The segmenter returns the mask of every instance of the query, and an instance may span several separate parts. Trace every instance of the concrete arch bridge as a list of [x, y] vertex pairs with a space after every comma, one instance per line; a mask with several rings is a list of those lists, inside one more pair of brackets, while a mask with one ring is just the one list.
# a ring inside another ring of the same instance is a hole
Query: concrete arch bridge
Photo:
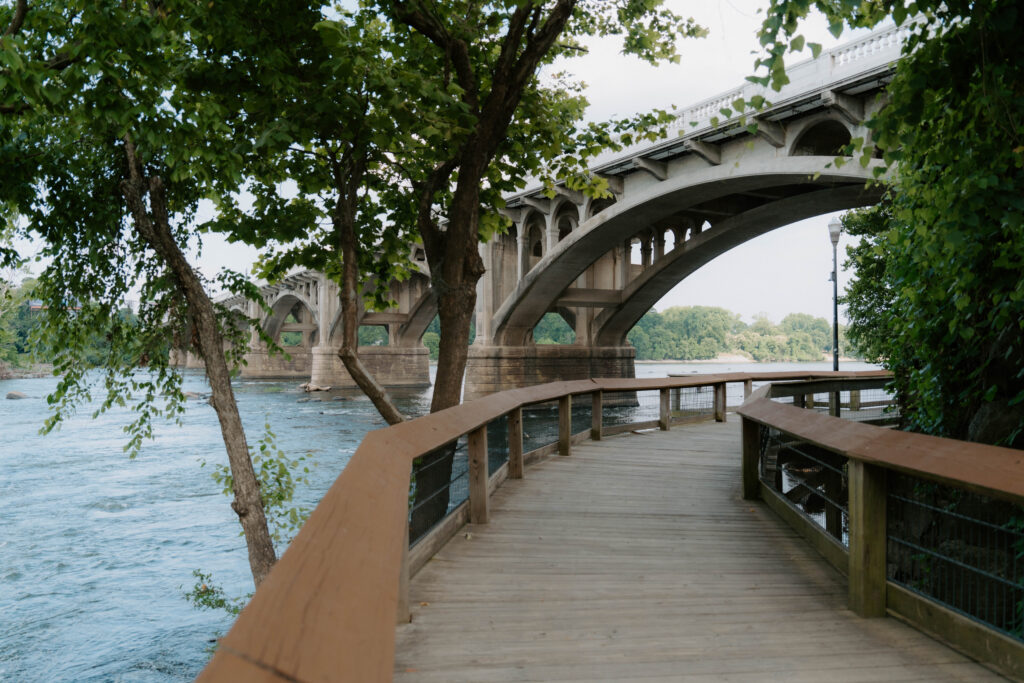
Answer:
[[[539, 185], [507, 198], [506, 212], [515, 224], [507, 233], [480, 247], [487, 271], [478, 286], [475, 339], [467, 365], [465, 399], [542, 382], [598, 377], [634, 377], [634, 351], [625, 337], [638, 320], [676, 284], [729, 249], [784, 225], [813, 216], [873, 204], [879, 200], [882, 188], [867, 186], [880, 162], [834, 164], [837, 153], [854, 138], [871, 139], [864, 121], [883, 104], [907, 28], [881, 29], [788, 69], [791, 82], [776, 94], [749, 83], [682, 110], [668, 139], [638, 145], [598, 160], [593, 170], [607, 179], [613, 197], [595, 200], [561, 186], [550, 199]], [[254, 334], [245, 376], [308, 377], [316, 384], [351, 385], [337, 355], [337, 323], [340, 307], [335, 286], [320, 274], [304, 271], [264, 290], [274, 310], [262, 327], [275, 339], [301, 337], [301, 345], [289, 347], [291, 361], [269, 356]], [[360, 325], [386, 325], [388, 346], [361, 348], [363, 358], [387, 386], [419, 386], [428, 383], [428, 358], [420, 339], [436, 312], [424, 261], [420, 273], [411, 280], [391, 285], [397, 309], [382, 313], [362, 313]], [[535, 345], [531, 331], [547, 312], [559, 313], [576, 333], [572, 345]], [[772, 102], [746, 123], [758, 123], [755, 132], [730, 111], [738, 98], [748, 101], [759, 94]], [[253, 317], [255, 303], [240, 301], [232, 303]]]
[[[613, 198], [594, 200], [560, 186], [550, 199], [539, 185], [507, 199], [507, 211], [515, 227], [481, 248], [488, 272], [480, 284], [476, 317], [479, 323], [466, 374], [466, 399], [506, 389], [556, 380], [633, 376], [634, 350], [625, 339], [628, 332], [651, 307], [679, 282], [727, 250], [781, 226], [818, 215], [877, 203], [883, 188], [867, 186], [881, 162], [834, 164], [838, 151], [855, 139], [871, 140], [864, 122], [884, 104], [884, 87], [891, 80], [907, 29], [890, 26], [788, 69], [791, 82], [776, 94], [749, 83], [683, 110], [674, 126], [679, 133], [657, 143], [644, 143], [598, 161], [593, 170], [607, 179]], [[560, 314], [575, 332], [574, 345], [534, 345], [532, 329], [548, 311]], [[748, 102], [757, 94], [773, 103], [746, 123], [758, 123], [754, 132], [728, 111], [739, 97]]]
[[[262, 329], [288, 354], [271, 353], [255, 329], [250, 331], [249, 347], [241, 373], [244, 378], [291, 378], [323, 386], [355, 387], [338, 355], [341, 344], [341, 303], [338, 285], [321, 273], [307, 270], [290, 274], [277, 283], [264, 285], [260, 290], [270, 311], [241, 296], [228, 297], [217, 302], [249, 319], [260, 320]], [[436, 313], [436, 303], [429, 285], [429, 277], [424, 256], [420, 248], [413, 254], [418, 270], [407, 281], [390, 283], [390, 297], [398, 305], [384, 312], [367, 311], [361, 307], [358, 316], [359, 326], [379, 328], [374, 344], [360, 347], [360, 357], [382, 383], [391, 387], [424, 387], [430, 385], [428, 351], [422, 344], [422, 337]], [[174, 360], [189, 367], [202, 367], [202, 361], [193, 354], [177, 351]]]

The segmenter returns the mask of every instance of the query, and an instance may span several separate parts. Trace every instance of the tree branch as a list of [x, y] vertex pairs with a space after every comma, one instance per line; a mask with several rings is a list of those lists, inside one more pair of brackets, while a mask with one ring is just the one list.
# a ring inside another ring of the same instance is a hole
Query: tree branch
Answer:
[[[159, 176], [152, 176], [147, 181], [140, 157], [130, 137], [126, 135], [122, 140], [127, 162], [127, 177], [121, 181], [121, 190], [130, 211], [137, 232], [155, 252], [174, 277], [178, 290], [186, 299], [212, 393], [211, 403], [217, 413], [228, 457], [233, 483], [234, 500], [231, 505], [241, 523], [246, 541], [254, 583], [258, 587], [276, 561], [276, 555], [270, 535], [260, 494], [260, 485], [254, 470], [230, 381], [230, 373], [224, 352], [224, 340], [217, 321], [215, 307], [203, 288], [200, 278], [190, 265], [173, 236], [164, 184]], [[149, 196], [149, 211], [144, 201]]]
[[17, 0], [13, 17], [2, 37], [13, 36], [20, 32], [26, 17], [28, 9], [28, 4], [27, 0]]
[[454, 66], [457, 80], [464, 93], [463, 99], [475, 112], [479, 105], [479, 90], [477, 80], [472, 65], [467, 44], [464, 40], [452, 36], [436, 16], [426, 10], [418, 0], [394, 0], [392, 4], [397, 19], [420, 33], [441, 49]]
[[0, 105], [0, 113], [7, 114], [18, 114], [29, 110], [32, 108], [27, 104], [21, 103], [23, 104], [11, 105]]

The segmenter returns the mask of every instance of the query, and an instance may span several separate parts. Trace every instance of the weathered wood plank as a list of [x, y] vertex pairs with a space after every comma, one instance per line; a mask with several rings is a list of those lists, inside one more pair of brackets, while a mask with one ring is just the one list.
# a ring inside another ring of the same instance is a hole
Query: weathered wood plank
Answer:
[[411, 589], [413, 622], [398, 628], [394, 679], [401, 681], [767, 681], [907, 681], [1002, 680], [959, 654], [894, 619], [862, 620], [846, 608], [847, 583], [762, 503], [741, 500], [741, 441], [738, 424], [705, 422], [673, 431], [616, 436], [574, 447], [572, 458], [552, 458], [531, 467], [528, 478], [509, 481], [493, 495], [489, 526], [466, 525], [413, 579]]

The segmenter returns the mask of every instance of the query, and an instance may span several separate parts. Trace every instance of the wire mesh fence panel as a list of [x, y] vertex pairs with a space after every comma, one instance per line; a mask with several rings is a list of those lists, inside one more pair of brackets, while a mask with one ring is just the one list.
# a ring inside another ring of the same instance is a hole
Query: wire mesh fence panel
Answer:
[[602, 420], [605, 428], [659, 420], [660, 404], [659, 390], [648, 390], [646, 391], [608, 391], [603, 394], [603, 411]]
[[523, 452], [527, 453], [542, 447], [556, 443], [558, 439], [558, 408], [557, 403], [547, 403], [522, 408], [523, 424]]
[[900, 410], [893, 393], [884, 387], [857, 389], [845, 389], [835, 392], [810, 391], [802, 394], [798, 386], [790, 386], [782, 385], [779, 392], [771, 397], [774, 402], [796, 405], [801, 408], [814, 410], [824, 414], [833, 414], [834, 406], [838, 395], [839, 416], [845, 419], [880, 425], [898, 424], [900, 417]]
[[669, 390], [669, 407], [671, 419], [677, 422], [706, 419], [714, 416], [714, 386], [701, 386], [699, 387], [682, 387]]
[[[727, 408], [733, 408], [742, 405], [746, 399], [744, 384], [741, 382], [731, 382], [726, 384], [726, 404]], [[752, 391], [761, 387], [764, 383], [752, 383]]]
[[898, 423], [900, 418], [900, 410], [893, 393], [884, 388], [843, 391], [840, 398], [841, 415], [844, 419], [881, 425]]
[[506, 415], [489, 422], [487, 426], [488, 470], [489, 475], [497, 471], [502, 465], [508, 461], [508, 419]]
[[840, 455], [797, 439], [777, 430], [762, 426], [759, 469], [762, 481], [785, 498], [790, 504], [803, 512], [828, 534], [848, 546], [849, 519], [848, 503], [847, 459]]
[[571, 431], [574, 434], [590, 430], [592, 423], [592, 397], [588, 395], [573, 396]]
[[936, 600], [953, 610], [1024, 642], [1024, 507], [992, 499], [956, 488], [933, 483], [907, 475], [889, 472], [888, 479], [887, 522], [887, 578], [910, 590]]
[[411, 545], [424, 536], [469, 497], [468, 474], [467, 437], [463, 436], [457, 440], [421, 456], [414, 465], [410, 491], [410, 525], [409, 540]]

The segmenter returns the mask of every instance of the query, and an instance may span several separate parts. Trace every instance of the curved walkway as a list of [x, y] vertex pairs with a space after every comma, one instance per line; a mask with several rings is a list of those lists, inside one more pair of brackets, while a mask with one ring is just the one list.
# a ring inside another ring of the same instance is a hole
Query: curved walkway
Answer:
[[740, 498], [740, 439], [738, 419], [726, 424], [706, 423], [579, 444], [570, 457], [556, 457], [527, 469], [524, 480], [507, 480], [491, 500], [491, 524], [465, 527], [411, 580], [412, 623], [398, 627], [395, 676], [396, 681], [814, 681], [979, 681], [1004, 679], [895, 619], [860, 619], [846, 609], [846, 581], [761, 503], [747, 503]]

